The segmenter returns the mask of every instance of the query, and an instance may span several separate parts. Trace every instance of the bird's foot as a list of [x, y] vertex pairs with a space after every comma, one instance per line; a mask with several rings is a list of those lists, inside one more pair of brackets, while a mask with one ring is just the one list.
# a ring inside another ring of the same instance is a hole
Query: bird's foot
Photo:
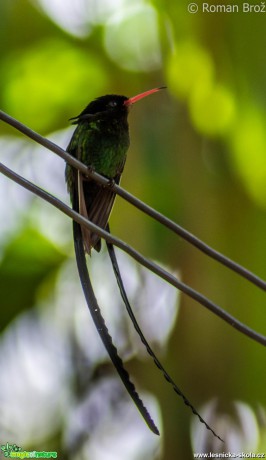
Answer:
[[112, 178], [111, 178], [107, 181], [109, 182], [105, 185], [104, 186], [104, 187], [109, 188], [113, 188], [116, 184], [115, 180]]
[[95, 172], [95, 168], [91, 165], [89, 165], [88, 167], [87, 165], [88, 176], [86, 177], [90, 177], [90, 174]]

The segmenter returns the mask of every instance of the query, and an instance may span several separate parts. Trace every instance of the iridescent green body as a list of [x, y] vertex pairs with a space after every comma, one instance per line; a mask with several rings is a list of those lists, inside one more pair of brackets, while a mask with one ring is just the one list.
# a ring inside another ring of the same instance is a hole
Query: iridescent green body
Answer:
[[[126, 159], [126, 155], [129, 145], [129, 136], [127, 119], [128, 113], [128, 107], [123, 103], [128, 99], [124, 96], [108, 95], [97, 99], [89, 104], [86, 108], [75, 120], [77, 127], [68, 146], [67, 151], [86, 165], [102, 175], [119, 183]], [[101, 186], [87, 176], [78, 172], [74, 168], [67, 164], [66, 169], [66, 180], [73, 206], [77, 211], [97, 225], [102, 228], [106, 228], [111, 210], [115, 199], [115, 195], [111, 188]], [[101, 246], [99, 236], [83, 228], [83, 237], [85, 249], [89, 253], [93, 247], [99, 251]], [[76, 191], [78, 198], [78, 205], [74, 203], [74, 195]]]
[[[127, 122], [122, 125], [116, 120], [112, 120], [108, 122], [100, 120], [100, 121], [83, 122], [78, 125], [74, 133], [67, 149], [70, 154], [77, 158], [86, 165], [92, 168], [97, 172], [111, 179], [115, 179], [116, 176], [122, 173], [126, 158], [126, 154], [129, 146], [129, 139], [128, 126]], [[66, 179], [69, 192], [72, 194], [73, 178], [73, 168], [67, 164], [66, 169]]]

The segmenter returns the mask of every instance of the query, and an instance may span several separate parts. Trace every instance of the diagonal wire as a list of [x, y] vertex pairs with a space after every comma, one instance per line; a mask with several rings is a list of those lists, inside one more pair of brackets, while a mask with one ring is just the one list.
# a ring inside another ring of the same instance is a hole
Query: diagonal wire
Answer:
[[230, 325], [255, 341], [265, 346], [266, 344], [266, 337], [250, 328], [241, 322], [203, 295], [179, 280], [164, 269], [144, 256], [129, 245], [91, 222], [73, 210], [63, 202], [13, 171], [0, 162], [0, 172], [31, 192], [45, 200], [77, 222], [88, 228], [99, 235], [102, 238], [118, 247], [131, 256], [138, 262], [163, 279], [205, 307], [225, 321]]
[[[138, 199], [116, 184], [112, 184], [113, 191], [139, 209], [172, 231], [207, 255], [225, 266], [261, 289], [266, 291], [266, 281], [239, 264], [217, 251], [177, 224], [162, 214]], [[43, 137], [20, 122], [2, 111], [0, 111], [0, 118], [5, 122], [46, 148], [58, 155], [74, 167], [97, 182], [103, 185], [110, 185], [110, 181], [94, 171], [93, 171], [54, 143]]]

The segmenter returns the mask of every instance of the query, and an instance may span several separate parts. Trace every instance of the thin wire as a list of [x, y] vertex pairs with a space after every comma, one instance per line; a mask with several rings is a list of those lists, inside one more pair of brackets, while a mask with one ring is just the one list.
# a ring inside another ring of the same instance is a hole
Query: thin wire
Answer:
[[[266, 281], [253, 273], [249, 270], [217, 251], [177, 224], [151, 207], [144, 203], [116, 184], [113, 184], [113, 191], [139, 209], [181, 237], [207, 255], [225, 266], [261, 289], [266, 291]], [[12, 126], [16, 129], [46, 148], [58, 155], [74, 167], [97, 182], [104, 185], [110, 185], [109, 180], [94, 171], [91, 170], [86, 166], [70, 155], [64, 150], [55, 144], [24, 125], [4, 112], [0, 110], [0, 119]]]
[[138, 262], [163, 279], [186, 294], [221, 318], [230, 325], [255, 341], [265, 346], [266, 344], [266, 337], [250, 328], [242, 323], [213, 302], [178, 279], [161, 267], [148, 259], [126, 243], [94, 224], [73, 210], [68, 206], [55, 197], [16, 173], [1, 163], [0, 164], [0, 172], [31, 192], [40, 197], [54, 206], [70, 217], [72, 219], [98, 234], [102, 238], [118, 247], [131, 256]]

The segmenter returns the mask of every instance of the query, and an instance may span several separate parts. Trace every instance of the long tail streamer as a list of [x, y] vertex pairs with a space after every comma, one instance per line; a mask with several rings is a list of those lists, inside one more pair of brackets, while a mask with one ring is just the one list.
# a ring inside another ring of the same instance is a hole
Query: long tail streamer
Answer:
[[[127, 311], [136, 331], [150, 356], [152, 357], [156, 365], [162, 372], [167, 382], [171, 384], [175, 392], [182, 398], [184, 402], [192, 411], [206, 427], [209, 430], [213, 433], [213, 435], [223, 442], [223, 441], [215, 432], [206, 422], [201, 416], [183, 393], [177, 386], [173, 380], [167, 372], [151, 348], [144, 335], [141, 329], [133, 312], [126, 293], [122, 279], [117, 260], [114, 248], [112, 244], [106, 241], [108, 251], [111, 261], [118, 285], [119, 289]], [[109, 224], [107, 227], [107, 231], [110, 232]]]

